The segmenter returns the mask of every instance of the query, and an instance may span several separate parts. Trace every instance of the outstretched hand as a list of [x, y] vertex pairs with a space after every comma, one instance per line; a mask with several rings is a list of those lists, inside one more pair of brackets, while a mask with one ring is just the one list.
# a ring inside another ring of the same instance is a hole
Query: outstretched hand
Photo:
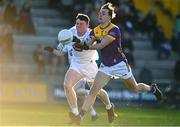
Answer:
[[43, 50], [45, 50], [51, 53], [53, 52], [54, 48], [50, 47], [52, 46], [47, 46], [43, 48], [45, 49]]

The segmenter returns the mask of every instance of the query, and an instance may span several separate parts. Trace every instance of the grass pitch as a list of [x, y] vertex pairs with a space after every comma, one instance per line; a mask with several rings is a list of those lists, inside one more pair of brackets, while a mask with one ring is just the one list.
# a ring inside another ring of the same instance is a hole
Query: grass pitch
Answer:
[[[22, 104], [24, 105], [16, 104], [0, 104], [0, 126], [4, 125], [9, 126], [42, 126], [65, 126], [69, 125], [67, 123], [69, 119], [68, 117], [69, 107], [66, 105], [58, 104], [54, 105], [50, 104]], [[109, 124], [107, 120], [107, 115], [105, 110], [102, 105], [101, 106], [96, 107], [96, 109], [100, 116], [98, 120], [94, 122], [91, 122], [91, 118], [88, 112], [85, 117], [81, 123], [81, 126], [175, 126], [180, 125], [180, 110], [166, 109], [145, 108], [141, 107], [137, 108], [129, 108], [131, 107], [123, 108], [119, 108], [116, 106], [115, 110], [118, 115], [113, 124]]]

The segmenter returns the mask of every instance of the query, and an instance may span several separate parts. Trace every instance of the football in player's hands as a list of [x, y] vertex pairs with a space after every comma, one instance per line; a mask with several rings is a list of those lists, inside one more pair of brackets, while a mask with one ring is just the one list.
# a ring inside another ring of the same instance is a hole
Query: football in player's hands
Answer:
[[51, 53], [53, 52], [54, 48], [50, 47], [52, 46], [47, 46], [43, 48], [45, 49], [43, 50], [45, 50]]

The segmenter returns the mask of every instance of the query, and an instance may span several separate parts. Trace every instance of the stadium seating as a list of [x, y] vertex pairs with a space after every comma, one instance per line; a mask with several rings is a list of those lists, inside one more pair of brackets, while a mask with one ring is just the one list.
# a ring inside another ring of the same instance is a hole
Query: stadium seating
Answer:
[[[9, 81], [16, 82], [21, 82], [19, 81], [28, 82], [42, 81], [45, 82], [54, 81], [54, 83], [61, 82], [63, 81], [61, 77], [64, 77], [64, 72], [66, 69], [66, 67], [61, 68], [63, 69], [58, 70], [59, 73], [63, 73], [62, 76], [49, 72], [51, 75], [50, 77], [48, 73], [46, 73], [50, 70], [56, 67], [53, 67], [49, 65], [45, 65], [46, 70], [47, 71], [41, 74], [40, 74], [36, 71], [38, 70], [33, 57], [33, 52], [40, 43], [43, 47], [48, 45], [55, 46], [57, 43], [57, 35], [59, 31], [67, 26], [69, 26], [69, 21], [66, 19], [62, 18], [60, 13], [58, 10], [50, 8], [48, 5], [48, 0], [30, 0], [31, 12], [32, 20], [37, 34], [33, 35], [15, 34], [13, 35], [14, 41], [13, 48], [14, 52], [13, 56], [14, 56], [13, 62], [9, 64], [5, 63], [2, 63], [2, 59], [0, 60], [1, 62], [0, 66], [2, 75], [0, 80], [3, 82]], [[46, 52], [44, 52], [44, 54], [46, 58], [46, 63], [47, 61], [47, 56], [50, 55]], [[9, 74], [14, 75], [16, 75], [10, 78]]]
[[133, 44], [134, 46], [134, 51], [133, 53], [135, 61], [135, 72], [134, 70], [135, 77], [137, 77], [141, 68], [145, 65], [152, 71], [154, 82], [156, 82], [162, 84], [168, 84], [172, 82], [173, 80], [173, 69], [175, 65], [175, 59], [176, 59], [173, 54], [169, 59], [165, 60], [158, 60], [157, 57], [157, 51], [152, 48], [151, 43], [148, 38], [144, 36], [143, 39], [138, 38], [134, 38]]

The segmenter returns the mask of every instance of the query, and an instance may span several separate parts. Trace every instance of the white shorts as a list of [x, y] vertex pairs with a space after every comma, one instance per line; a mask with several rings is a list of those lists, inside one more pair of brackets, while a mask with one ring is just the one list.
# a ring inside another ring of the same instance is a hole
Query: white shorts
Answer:
[[102, 64], [100, 66], [99, 71], [104, 73], [110, 76], [112, 76], [110, 77], [117, 79], [115, 78], [127, 79], [131, 77], [132, 76], [132, 72], [129, 66], [130, 65], [128, 65], [123, 61], [115, 65], [109, 67]]
[[70, 65], [69, 69], [72, 69], [79, 73], [82, 77], [87, 79], [88, 82], [93, 82], [98, 70], [98, 69], [97, 65], [95, 61], [87, 61], [83, 63], [79, 63], [74, 61], [71, 61], [71, 65]]
[[79, 90], [77, 89], [85, 89], [85, 84], [86, 86], [87, 80], [86, 79], [82, 79], [74, 86], [74, 90], [77, 91]]

